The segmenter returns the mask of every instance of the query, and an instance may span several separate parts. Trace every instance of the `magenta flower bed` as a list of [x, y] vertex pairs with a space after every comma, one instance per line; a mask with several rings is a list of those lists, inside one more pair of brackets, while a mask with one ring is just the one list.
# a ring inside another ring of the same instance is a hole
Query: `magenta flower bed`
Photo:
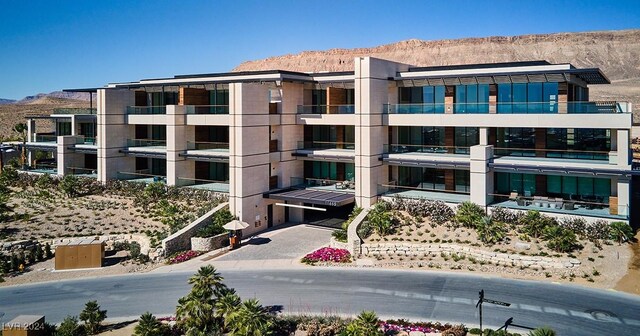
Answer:
[[385, 333], [389, 331], [393, 331], [398, 332], [402, 331], [406, 332], [417, 331], [425, 333], [440, 333], [452, 327], [450, 324], [442, 324], [438, 322], [417, 322], [413, 323], [406, 320], [400, 319], [402, 320], [388, 320], [384, 322], [381, 322], [380, 326]]
[[349, 252], [345, 249], [340, 249], [328, 247], [325, 247], [308, 254], [302, 258], [302, 262], [309, 264], [313, 264], [317, 262], [331, 262], [346, 263], [351, 261], [351, 256]]
[[190, 251], [183, 252], [170, 259], [168, 262], [170, 264], [175, 264], [184, 262], [196, 257], [200, 255], [202, 253], [200, 252], [195, 251], [191, 250], [188, 250]]

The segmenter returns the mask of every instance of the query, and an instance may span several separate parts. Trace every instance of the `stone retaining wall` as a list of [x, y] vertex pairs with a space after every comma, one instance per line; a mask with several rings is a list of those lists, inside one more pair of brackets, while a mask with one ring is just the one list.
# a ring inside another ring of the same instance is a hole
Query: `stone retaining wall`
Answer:
[[218, 235], [210, 237], [205, 238], [193, 237], [191, 239], [191, 250], [197, 251], [206, 252], [218, 249], [224, 247], [229, 246], [229, 233], [223, 233]]
[[580, 266], [581, 262], [577, 259], [533, 256], [486, 251], [466, 246], [451, 244], [422, 244], [400, 243], [373, 243], [362, 245], [362, 254], [369, 257], [384, 256], [391, 256], [422, 257], [430, 255], [436, 256], [442, 253], [449, 255], [454, 253], [461, 256], [463, 255], [467, 258], [472, 257], [479, 261], [490, 262], [497, 265], [530, 267], [533, 268], [572, 268]]
[[228, 202], [220, 204], [213, 209], [191, 223], [177, 232], [166, 238], [162, 242], [162, 246], [165, 256], [170, 255], [176, 252], [190, 249], [191, 245], [191, 239], [199, 229], [211, 223], [212, 217], [214, 213], [228, 206]]
[[365, 219], [370, 209], [363, 209], [359, 215], [352, 221], [347, 229], [347, 245], [346, 249], [350, 252], [352, 256], [356, 257], [361, 254], [361, 249], [362, 239], [358, 236], [357, 231], [359, 226]]
[[348, 247], [349, 245], [350, 244], [337, 241], [335, 238], [331, 237], [329, 245], [329, 247], [334, 248], [340, 249], [344, 249], [348, 250]]

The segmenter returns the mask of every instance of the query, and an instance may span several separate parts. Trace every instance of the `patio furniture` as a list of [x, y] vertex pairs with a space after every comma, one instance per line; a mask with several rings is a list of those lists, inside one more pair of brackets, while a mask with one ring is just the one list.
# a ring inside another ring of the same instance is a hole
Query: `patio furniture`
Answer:
[[509, 200], [517, 200], [518, 198], [518, 193], [516, 192], [511, 192], [509, 196]]
[[567, 210], [575, 210], [575, 203], [571, 202], [567, 202], [565, 203], [564, 204], [564, 209]]
[[555, 198], [555, 208], [557, 209], [561, 209], [563, 208], [563, 204], [564, 200], [561, 198]]
[[518, 206], [526, 206], [526, 202], [525, 199], [521, 198], [517, 197], [519, 198], [516, 198], [516, 202]]
[[534, 205], [538, 207], [542, 207], [542, 197], [540, 196], [534, 196], [534, 200], [533, 201]]

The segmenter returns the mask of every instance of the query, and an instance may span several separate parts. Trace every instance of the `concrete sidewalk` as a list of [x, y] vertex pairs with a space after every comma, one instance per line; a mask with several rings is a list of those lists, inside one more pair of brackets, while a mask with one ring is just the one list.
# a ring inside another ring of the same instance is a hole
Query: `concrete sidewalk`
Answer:
[[191, 260], [179, 264], [163, 266], [156, 269], [149, 273], [194, 272], [203, 265], [212, 265], [221, 270], [274, 269], [288, 269], [309, 267], [300, 263], [300, 259], [305, 255], [323, 246], [328, 246], [333, 230], [304, 224], [299, 224], [281, 228], [277, 228], [243, 240], [242, 245], [239, 249], [231, 251], [225, 248], [209, 252]]

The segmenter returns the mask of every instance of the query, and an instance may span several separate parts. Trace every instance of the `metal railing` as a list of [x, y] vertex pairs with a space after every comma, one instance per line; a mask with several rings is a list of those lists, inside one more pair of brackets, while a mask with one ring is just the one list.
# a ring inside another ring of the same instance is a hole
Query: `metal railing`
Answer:
[[211, 190], [223, 192], [229, 192], [229, 182], [227, 179], [226, 181], [205, 179], [188, 178], [184, 177], [177, 177], [177, 186], [183, 187], [207, 185], [206, 189]]
[[57, 137], [56, 135], [46, 134], [35, 134], [35, 142], [45, 142], [52, 143], [50, 142], [56, 143], [57, 141]]
[[605, 161], [609, 159], [609, 151], [595, 151], [573, 150], [546, 149], [524, 148], [504, 148], [496, 147], [494, 150], [494, 157], [514, 156], [517, 157], [536, 157], [553, 158], [572, 159], [595, 160]]
[[355, 189], [355, 179], [341, 180], [343, 181], [337, 180], [317, 178], [290, 177], [291, 187], [298, 188], [331, 187], [333, 188], [326, 188], [332, 191], [334, 190], [341, 191], [353, 192]]
[[166, 114], [166, 106], [127, 106], [126, 109], [127, 114], [138, 115], [162, 114]]
[[92, 168], [74, 167], [67, 167], [71, 172], [72, 175], [87, 175], [92, 176], [97, 175], [97, 168]]
[[355, 114], [355, 105], [350, 104], [348, 105], [298, 105], [297, 110], [298, 114]]
[[137, 170], [133, 172], [119, 171], [117, 173], [117, 179], [122, 180], [141, 180], [141, 182], [162, 182], [166, 183], [166, 176], [164, 175], [152, 174], [148, 168], [143, 170]]
[[93, 115], [97, 114], [97, 108], [54, 108], [52, 114], [63, 115]]
[[508, 114], [547, 114], [566, 113], [573, 114], [630, 113], [629, 102], [603, 101], [594, 101], [592, 102], [516, 102], [456, 103], [447, 104], [443, 103], [433, 104], [384, 104], [384, 112], [388, 114], [440, 114], [444, 113], [463, 114], [483, 114], [487, 113]]
[[456, 146], [425, 145], [409, 144], [383, 144], [383, 152], [386, 154], [418, 153], [441, 154], [459, 154], [466, 155], [470, 154], [470, 147]]
[[211, 142], [191, 141], [187, 141], [187, 149], [190, 150], [200, 150], [221, 149], [229, 149], [229, 143], [227, 142]]
[[127, 146], [130, 147], [148, 147], [153, 146], [162, 147], [166, 147], [166, 140], [144, 139], [127, 139]]
[[310, 150], [333, 149], [340, 149], [355, 150], [355, 143], [346, 142], [324, 141], [297, 141], [297, 149], [302, 150]]
[[[383, 196], [396, 196], [408, 198], [416, 198], [441, 200], [449, 202], [459, 202], [468, 201], [470, 193], [469, 190], [470, 186], [457, 186], [457, 188], [464, 189], [466, 190], [448, 190], [444, 189], [444, 184], [442, 185], [442, 189], [430, 188], [425, 188], [399, 185], [395, 184], [377, 184], [377, 194]], [[424, 195], [419, 194], [423, 191]]]
[[95, 137], [84, 137], [84, 138], [83, 142], [79, 143], [76, 144], [94, 145], [97, 145], [97, 138]]
[[186, 114], [229, 114], [229, 105], [186, 105]]

